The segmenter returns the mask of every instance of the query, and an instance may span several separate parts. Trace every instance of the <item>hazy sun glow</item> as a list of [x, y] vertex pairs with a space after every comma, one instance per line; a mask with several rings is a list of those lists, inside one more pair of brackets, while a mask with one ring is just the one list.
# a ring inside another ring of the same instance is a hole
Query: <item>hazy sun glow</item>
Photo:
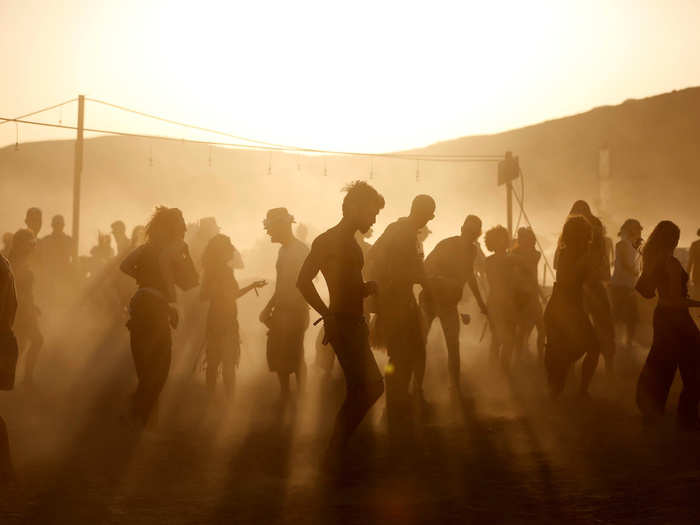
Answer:
[[[14, 116], [82, 93], [154, 113], [265, 140], [340, 149], [383, 150], [410, 147], [467, 134], [495, 132], [624, 100], [700, 83], [700, 42], [694, 24], [700, 17], [700, 4], [693, 2], [467, 2], [322, 1], [192, 2], [125, 0], [119, 2], [4, 0], [0, 4], [0, 53], [7, 81], [0, 85], [0, 116]], [[87, 115], [88, 126], [181, 136], [183, 131], [93, 108]], [[72, 136], [72, 133], [20, 128], [21, 140]], [[74, 121], [73, 108], [40, 116], [46, 121]], [[14, 125], [0, 126], [0, 144], [16, 141]]]

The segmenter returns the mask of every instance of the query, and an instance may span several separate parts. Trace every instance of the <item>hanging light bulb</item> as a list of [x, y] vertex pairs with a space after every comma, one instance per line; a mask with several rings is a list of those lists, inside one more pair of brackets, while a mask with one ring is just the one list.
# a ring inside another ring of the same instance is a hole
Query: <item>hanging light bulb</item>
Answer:
[[327, 167], [326, 160], [324, 157], [324, 176], [327, 176]]
[[416, 182], [419, 182], [420, 180], [420, 162], [418, 159], [416, 162]]
[[269, 152], [268, 155], [268, 169], [267, 174], [270, 175], [271, 175], [271, 152]]
[[16, 130], [16, 138], [15, 151], [18, 151], [19, 149], [19, 135], [18, 124], [19, 123], [15, 122]]

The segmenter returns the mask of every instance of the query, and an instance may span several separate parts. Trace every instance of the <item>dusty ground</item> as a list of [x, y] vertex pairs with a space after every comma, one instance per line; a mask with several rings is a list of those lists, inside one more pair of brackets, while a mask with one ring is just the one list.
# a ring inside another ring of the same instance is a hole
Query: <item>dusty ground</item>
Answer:
[[[347, 461], [336, 474], [323, 473], [318, 464], [334, 413], [342, 399], [342, 380], [325, 389], [311, 367], [308, 393], [282, 419], [276, 416], [276, 382], [264, 369], [264, 361], [244, 355], [236, 399], [208, 399], [200, 376], [173, 375], [165, 392], [157, 428], [140, 436], [121, 417], [133, 380], [126, 341], [110, 335], [110, 344], [96, 345], [93, 352], [76, 352], [78, 362], [68, 369], [46, 357], [40, 386], [34, 392], [22, 388], [0, 395], [0, 409], [7, 420], [19, 482], [0, 496], [0, 523], [264, 523], [604, 523], [698, 523], [700, 519], [700, 436], [676, 433], [671, 412], [659, 429], [644, 429], [633, 405], [633, 388], [642, 353], [621, 360], [618, 380], [610, 388], [601, 372], [595, 380], [591, 400], [578, 400], [570, 392], [556, 405], [547, 399], [541, 370], [534, 362], [517, 365], [510, 380], [488, 366], [485, 349], [466, 345], [464, 366], [465, 404], [454, 408], [446, 397], [443, 350], [440, 344], [432, 346], [427, 391], [435, 412], [399, 443], [389, 439], [382, 424], [382, 400], [352, 442]], [[673, 408], [677, 400], [677, 384], [669, 404]]]

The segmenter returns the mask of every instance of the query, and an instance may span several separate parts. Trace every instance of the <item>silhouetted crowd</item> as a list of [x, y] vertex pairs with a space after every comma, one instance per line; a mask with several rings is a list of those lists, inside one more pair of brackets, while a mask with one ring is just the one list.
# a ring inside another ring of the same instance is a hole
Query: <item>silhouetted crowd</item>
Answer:
[[[644, 243], [640, 221], [629, 219], [622, 224], [614, 248], [602, 224], [584, 200], [575, 202], [563, 223], [553, 262], [556, 278], [551, 288], [540, 285], [538, 269], [543, 259], [534, 231], [524, 226], [512, 234], [500, 224], [487, 230], [483, 238], [488, 256], [481, 249], [482, 220], [469, 214], [456, 235], [440, 240], [426, 256], [422, 250], [437, 204], [429, 194], [414, 197], [407, 215], [390, 223], [373, 244], [366, 242], [385, 201], [370, 184], [358, 180], [345, 187], [341, 220], [306, 246], [302, 229], [293, 230], [294, 218], [285, 207], [269, 209], [263, 221], [264, 230], [279, 247], [273, 293], [258, 315], [267, 332], [266, 359], [280, 386], [279, 410], [284, 411], [305, 389], [307, 371], [303, 339], [312, 321], [323, 324], [316, 343], [316, 363], [329, 375], [337, 361], [345, 377], [346, 397], [338, 412], [325, 460], [331, 466], [341, 459], [348, 440], [373, 405], [386, 394], [385, 422], [391, 436], [406, 436], [431, 406], [423, 392], [428, 334], [435, 319], [439, 320], [446, 345], [450, 400], [457, 406], [465, 402], [461, 385], [460, 330], [476, 319], [460, 311], [466, 287], [483, 319], [482, 339], [490, 332], [489, 357], [507, 376], [517, 362], [530, 359], [541, 363], [553, 399], [563, 392], [574, 365], [582, 363], [577, 395], [586, 397], [602, 355], [607, 377], [614, 379], [616, 349], [632, 348], [640, 321], [639, 298], [656, 299], [653, 321], [653, 341], [637, 384], [636, 399], [645, 423], [652, 425], [661, 417], [677, 369], [684, 383], [678, 406], [678, 428], [700, 431], [700, 334], [690, 308], [700, 307], [700, 241], [692, 243], [685, 268], [676, 256], [681, 230], [669, 220], [658, 223]], [[80, 256], [60, 214], [51, 218], [51, 233], [41, 237], [42, 213], [37, 207], [27, 210], [24, 229], [4, 234], [0, 271], [0, 389], [13, 389], [18, 360], [24, 363], [23, 382], [31, 389], [44, 340], [43, 324], [86, 300], [127, 329], [138, 384], [129, 408], [129, 423], [143, 429], [155, 423], [159, 397], [171, 370], [173, 331], [183, 323], [201, 326], [206, 338], [201, 350], [207, 388], [214, 393], [220, 373], [226, 395], [233, 397], [241, 354], [237, 299], [268, 284], [260, 279], [240, 287], [234, 271], [242, 267], [241, 255], [211, 216], [188, 226], [180, 209], [158, 206], [145, 226], [134, 226], [129, 237], [124, 221], [113, 221], [110, 233], [100, 233], [88, 256]], [[7, 432], [0, 418], [0, 480], [13, 479]], [[329, 291], [325, 301], [315, 285], [320, 272]], [[378, 366], [375, 352], [386, 352], [387, 366]], [[536, 331], [536, 353], [531, 354], [528, 343]], [[312, 320], [309, 306], [319, 315]]]

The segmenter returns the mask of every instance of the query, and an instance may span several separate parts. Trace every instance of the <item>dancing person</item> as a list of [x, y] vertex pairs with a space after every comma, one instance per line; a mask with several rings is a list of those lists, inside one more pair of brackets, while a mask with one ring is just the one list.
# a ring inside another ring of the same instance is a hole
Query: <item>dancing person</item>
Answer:
[[[590, 207], [584, 200], [579, 200], [573, 204], [568, 216], [577, 215], [583, 216], [589, 223], [592, 229], [592, 235], [589, 262], [592, 268], [584, 285], [584, 303], [586, 310], [591, 318], [599, 343], [600, 352], [603, 356], [608, 377], [613, 379], [614, 371], [615, 337], [612, 313], [606, 287], [611, 278], [609, 257], [605, 244], [605, 229], [600, 219], [592, 214]], [[558, 257], [555, 254], [555, 270]]]
[[26, 355], [24, 359], [24, 374], [23, 381], [29, 387], [34, 386], [34, 375], [39, 353], [43, 347], [44, 339], [39, 326], [39, 319], [41, 312], [36, 304], [34, 295], [35, 281], [35, 275], [31, 263], [36, 245], [34, 233], [28, 229], [20, 229], [14, 234], [9, 260], [14, 274], [18, 306], [14, 326], [14, 332], [17, 338], [20, 354], [26, 349]]
[[309, 252], [309, 248], [295, 237], [292, 230], [294, 219], [285, 208], [273, 208], [268, 211], [263, 222], [264, 227], [272, 242], [280, 244], [276, 266], [276, 280], [274, 293], [260, 314], [259, 320], [268, 327], [267, 342], [267, 358], [269, 370], [277, 374], [280, 386], [280, 405], [284, 406], [290, 396], [290, 375], [295, 374], [297, 393], [302, 393], [305, 387], [306, 369], [304, 358], [304, 338], [309, 322], [309, 310], [306, 302], [296, 286], [300, 268]]
[[[317, 237], [312, 244], [310, 253], [304, 262], [298, 277], [298, 287], [309, 305], [322, 316], [326, 342], [332, 346], [344, 374], [346, 386], [346, 397], [337, 415], [326, 458], [333, 461], [344, 448], [350, 437], [367, 413], [384, 391], [383, 379], [370, 348], [368, 327], [364, 314], [363, 303], [365, 298], [377, 292], [377, 283], [365, 281], [362, 274], [364, 262], [362, 251], [355, 238], [356, 232], [366, 233], [376, 221], [376, 216], [385, 204], [383, 197], [371, 186], [365, 182], [357, 181], [347, 186], [342, 205], [342, 218], [338, 224]], [[312, 282], [320, 270], [329, 289], [329, 306], [324, 303]]]
[[508, 252], [510, 244], [510, 237], [508, 231], [503, 226], [499, 225], [485, 232], [485, 244], [487, 249], [493, 253], [485, 259], [485, 270], [489, 286], [487, 305], [490, 326], [492, 331], [491, 358], [494, 362], [499, 360], [504, 372], [509, 370], [515, 343], [516, 317], [514, 295], [514, 263]]
[[[12, 390], [14, 386], [16, 368], [18, 356], [18, 345], [13, 330], [13, 326], [18, 305], [13, 274], [8, 261], [4, 256], [0, 254], [0, 390]], [[11, 460], [7, 429], [4, 419], [0, 415], [0, 487], [15, 480], [15, 476]]]
[[553, 397], [559, 397], [565, 386], [568, 372], [577, 361], [584, 357], [581, 373], [580, 396], [587, 397], [590, 384], [599, 360], [600, 346], [596, 333], [584, 305], [584, 286], [593, 270], [591, 262], [590, 243], [593, 235], [590, 223], [583, 216], [571, 216], [566, 221], [559, 240], [556, 276], [551, 297], [545, 309], [544, 320], [547, 334], [544, 361], [550, 392]]
[[642, 225], [635, 219], [627, 219], [623, 224], [619, 232], [620, 241], [615, 245], [615, 258], [613, 274], [608, 290], [610, 295], [612, 309], [614, 320], [625, 327], [625, 344], [628, 349], [632, 346], [636, 328], [639, 318], [636, 295], [634, 287], [641, 272], [641, 255], [639, 251], [642, 241]]
[[[335, 362], [335, 354], [331, 346], [324, 343], [326, 339], [324, 330], [321, 328], [318, 333], [315, 342], [316, 354], [315, 365], [322, 369], [324, 383], [328, 386]], [[367, 260], [367, 256], [372, 246], [366, 239], [370, 238], [373, 233], [372, 227], [365, 232], [357, 230], [354, 237], [362, 252], [364, 262]], [[370, 327], [370, 320], [373, 308], [370, 302], [370, 298], [366, 298], [363, 302], [363, 310], [366, 323]], [[363, 279], [367, 280], [367, 266], [363, 265], [362, 272]]]
[[[480, 292], [474, 272], [474, 262], [477, 256], [477, 244], [482, 232], [482, 222], [477, 216], [468, 215], [462, 225], [460, 235], [446, 238], [438, 243], [425, 260], [425, 269], [428, 282], [433, 294], [433, 302], [426, 301], [425, 294], [421, 291], [420, 300], [426, 323], [426, 336], [436, 318], [440, 321], [447, 349], [448, 359], [449, 386], [452, 399], [460, 399], [461, 393], [459, 338], [460, 330], [460, 317], [458, 311], [458, 304], [462, 298], [464, 286], [468, 285], [482, 313], [486, 314], [487, 308]], [[417, 375], [416, 383], [421, 386], [425, 369], [424, 363]]]
[[536, 248], [536, 238], [530, 227], [520, 227], [517, 232], [517, 239], [515, 245], [511, 251], [514, 271], [514, 296], [516, 319], [515, 347], [517, 355], [521, 358], [528, 352], [528, 341], [533, 328], [537, 328], [537, 353], [539, 360], [544, 358], [545, 335], [542, 304], [543, 296], [538, 280], [538, 265], [542, 254]]
[[414, 284], [420, 284], [425, 293], [426, 300], [431, 301], [433, 297], [428, 288], [423, 259], [417, 236], [419, 230], [435, 217], [435, 200], [427, 195], [418, 195], [413, 199], [409, 215], [390, 224], [374, 244], [369, 253], [372, 264], [372, 277], [376, 279], [380, 292], [377, 297], [377, 317], [376, 324], [385, 342], [389, 358], [386, 377], [387, 397], [387, 420], [391, 428], [398, 429], [408, 423], [410, 408], [409, 388], [411, 380], [425, 359], [425, 344], [421, 310], [417, 304], [413, 289]]
[[136, 280], [138, 287], [129, 304], [129, 319], [127, 324], [130, 334], [131, 349], [139, 385], [134, 395], [131, 413], [135, 421], [144, 427], [152, 421], [159, 397], [168, 377], [171, 360], [171, 328], [178, 328], [179, 316], [174, 306], [176, 299], [176, 286], [184, 291], [192, 288], [198, 284], [198, 276], [184, 240], [185, 222], [180, 209], [158, 206], [146, 227], [146, 242], [131, 252], [119, 265], [122, 271]]
[[59, 306], [64, 305], [75, 283], [74, 278], [73, 256], [74, 244], [72, 238], [65, 233], [65, 221], [63, 215], [55, 215], [51, 221], [52, 232], [39, 240], [39, 248], [41, 255], [41, 272], [43, 277], [40, 289], [44, 291], [44, 295], [51, 310], [55, 310]]
[[654, 311], [653, 324], [653, 342], [638, 381], [636, 395], [637, 404], [647, 422], [653, 422], [663, 414], [669, 391], [677, 370], [679, 368], [683, 384], [677, 410], [677, 424], [683, 430], [700, 430], [700, 420], [698, 416], [698, 402], [700, 398], [700, 332], [689, 312], [689, 308], [700, 307], [700, 301], [688, 299], [688, 275], [674, 255], [680, 236], [679, 227], [670, 221], [661, 221], [653, 230], [643, 250], [643, 263], [642, 272], [635, 289], [644, 297], [649, 299], [658, 294], [658, 302]]
[[211, 394], [215, 392], [219, 368], [221, 368], [225, 391], [228, 397], [233, 396], [236, 370], [240, 357], [240, 342], [237, 306], [236, 300], [252, 290], [259, 289], [267, 284], [265, 280], [256, 281], [240, 289], [230, 264], [233, 260], [235, 249], [227, 235], [217, 234], [206, 245], [202, 258], [203, 275], [199, 298], [210, 303], [206, 323], [206, 383]]

